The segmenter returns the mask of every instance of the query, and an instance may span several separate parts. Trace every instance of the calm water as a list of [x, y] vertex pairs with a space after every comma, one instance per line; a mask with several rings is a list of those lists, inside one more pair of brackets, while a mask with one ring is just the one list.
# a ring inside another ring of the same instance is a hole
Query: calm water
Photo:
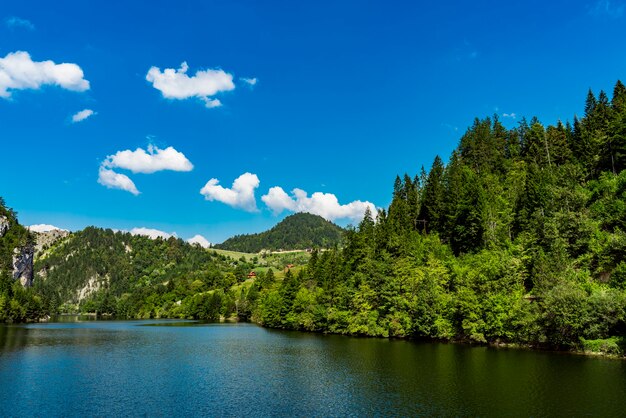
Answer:
[[626, 362], [578, 356], [444, 344], [355, 338], [274, 331], [247, 324], [188, 324], [164, 321], [87, 321], [83, 322], [0, 326], [0, 416], [257, 416], [379, 416], [383, 415], [524, 416], [626, 416]]

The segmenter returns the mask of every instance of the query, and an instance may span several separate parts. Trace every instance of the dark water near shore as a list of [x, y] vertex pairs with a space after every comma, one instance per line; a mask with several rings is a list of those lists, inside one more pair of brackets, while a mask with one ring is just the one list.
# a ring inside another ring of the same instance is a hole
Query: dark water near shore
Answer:
[[171, 321], [87, 321], [0, 327], [0, 416], [403, 416], [427, 415], [476, 416], [626, 416], [626, 362], [561, 354], [434, 343], [421, 343], [380, 339], [365, 339], [268, 330], [250, 324], [175, 324]]

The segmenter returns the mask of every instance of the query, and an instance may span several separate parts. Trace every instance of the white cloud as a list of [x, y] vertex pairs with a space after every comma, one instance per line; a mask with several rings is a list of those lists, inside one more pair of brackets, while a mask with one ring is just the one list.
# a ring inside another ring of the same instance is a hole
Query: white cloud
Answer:
[[78, 112], [72, 116], [72, 122], [75, 123], [80, 122], [90, 117], [91, 116], [96, 114], [97, 113], [90, 109], [85, 109]]
[[111, 170], [100, 166], [99, 172], [98, 183], [108, 188], [113, 189], [118, 189], [122, 190], [127, 191], [135, 195], [139, 195], [140, 193], [137, 189], [133, 181], [126, 175], [117, 173]]
[[255, 190], [260, 184], [257, 175], [249, 173], [244, 173], [233, 182], [232, 188], [229, 189], [219, 185], [219, 180], [214, 178], [209, 180], [204, 187], [200, 190], [200, 194], [204, 195], [206, 200], [213, 201], [219, 201], [233, 207], [240, 208], [250, 212], [257, 211], [256, 202], [254, 194]]
[[218, 99], [212, 99], [205, 97], [201, 98], [201, 101], [204, 102], [206, 108], [213, 108], [222, 106], [222, 104], [220, 100]]
[[167, 68], [162, 71], [157, 67], [154, 66], [150, 68], [146, 76], [146, 80], [152, 84], [154, 88], [160, 91], [165, 98], [181, 100], [195, 97], [202, 100], [207, 108], [219, 107], [222, 103], [218, 100], [211, 97], [221, 92], [233, 90], [235, 87], [232, 74], [227, 73], [220, 69], [215, 69], [199, 70], [191, 77], [187, 75], [188, 65], [184, 61], [179, 69]]
[[268, 193], [260, 198], [276, 215], [280, 213], [284, 210], [295, 211], [297, 210], [297, 202], [291, 197], [280, 187], [276, 186], [269, 189]]
[[52, 61], [33, 61], [28, 53], [23, 51], [16, 51], [18, 52], [8, 53], [4, 58], [0, 58], [0, 97], [5, 98], [11, 98], [11, 90], [38, 89], [44, 85], [55, 85], [73, 91], [84, 91], [90, 88], [89, 81], [85, 80], [82, 69], [78, 65], [71, 63], [66, 63], [56, 64]]
[[5, 19], [5, 23], [8, 28], [12, 29], [19, 28], [23, 28], [31, 31], [35, 29], [35, 27], [33, 23], [26, 19], [24, 19], [14, 16], [12, 16]]
[[46, 232], [47, 232], [55, 230], [63, 231], [67, 231], [68, 230], [64, 229], [48, 224], [34, 224], [36, 225], [31, 225], [26, 228], [30, 230], [31, 231], [39, 233]]
[[176, 232], [169, 233], [159, 230], [150, 228], [142, 227], [137, 227], [139, 228], [134, 228], [129, 231], [132, 235], [137, 235], [146, 236], [152, 239], [160, 238], [167, 239], [171, 237], [177, 237]]
[[337, 219], [347, 219], [357, 222], [362, 219], [367, 208], [369, 208], [374, 217], [377, 212], [375, 206], [370, 202], [357, 200], [347, 204], [341, 205], [335, 195], [330, 193], [315, 192], [309, 197], [306, 191], [297, 188], [292, 191], [292, 196], [289, 196], [282, 188], [277, 186], [270, 189], [267, 194], [260, 198], [274, 214], [278, 214], [285, 210], [296, 212], [305, 212], [315, 214], [323, 217], [328, 220], [333, 221]]
[[516, 118], [516, 113], [504, 113], [501, 115], [505, 118], [517, 119]]
[[204, 248], [208, 248], [212, 245], [211, 244], [206, 238], [201, 235], [198, 234], [193, 237], [187, 240], [188, 243], [193, 244], [198, 244], [202, 247]]
[[193, 164], [186, 158], [184, 154], [176, 150], [171, 146], [164, 149], [160, 149], [154, 145], [149, 145], [146, 150], [138, 148], [134, 151], [129, 150], [119, 151], [115, 154], [107, 156], [102, 165], [107, 168], [118, 168], [130, 170], [134, 173], [144, 173], [148, 174], [160, 171], [166, 170], [187, 172], [193, 170]]
[[246, 83], [251, 86], [255, 86], [257, 84], [258, 80], [255, 76], [254, 78], [240, 78], [240, 80]]
[[138, 148], [134, 151], [129, 150], [119, 151], [112, 155], [107, 156], [100, 166], [98, 182], [106, 187], [111, 188], [124, 190], [136, 195], [140, 193], [137, 189], [133, 181], [126, 175], [117, 173], [113, 169], [124, 169], [129, 170], [134, 173], [141, 173], [150, 174], [159, 171], [169, 170], [172, 171], [191, 171], [194, 165], [186, 158], [184, 154], [171, 147], [164, 149], [160, 149], [154, 145], [149, 145], [146, 150]]

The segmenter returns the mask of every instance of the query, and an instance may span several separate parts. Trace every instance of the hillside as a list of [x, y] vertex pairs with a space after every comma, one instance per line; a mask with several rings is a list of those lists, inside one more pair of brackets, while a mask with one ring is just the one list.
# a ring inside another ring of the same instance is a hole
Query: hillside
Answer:
[[261, 291], [255, 318], [265, 326], [359, 335], [446, 339], [486, 343], [509, 343], [626, 355], [626, 86], [617, 81], [611, 100], [605, 92], [587, 94], [584, 118], [573, 117], [573, 122], [543, 125], [538, 118], [522, 119], [516, 127], [508, 129], [495, 117], [475, 120], [446, 163], [437, 155], [429, 172], [396, 177], [391, 206], [379, 213], [376, 222], [367, 216], [355, 231], [347, 232], [343, 249], [312, 255], [304, 277], [285, 279], [278, 288]]
[[143, 299], [158, 286], [164, 286], [177, 280], [183, 280], [187, 283], [198, 281], [197, 288], [207, 289], [222, 285], [223, 272], [230, 268], [225, 261], [201, 248], [175, 238], [154, 240], [147, 237], [93, 227], [89, 227], [55, 243], [37, 259], [35, 264], [37, 288], [50, 300], [53, 307], [57, 307], [63, 304], [78, 304], [93, 298], [118, 298], [124, 295], [142, 294], [138, 299]]
[[5, 205], [4, 201], [0, 196], [0, 322], [25, 321], [39, 318], [42, 313], [41, 299], [37, 296], [29, 286], [32, 284], [33, 274], [34, 237], [18, 221], [16, 213]]
[[344, 230], [340, 227], [326, 220], [320, 216], [306, 213], [299, 213], [289, 216], [269, 230], [261, 233], [235, 236], [214, 247], [221, 249], [251, 253], [256, 253], [262, 250], [300, 250], [308, 248], [328, 248], [338, 245], [341, 241]]

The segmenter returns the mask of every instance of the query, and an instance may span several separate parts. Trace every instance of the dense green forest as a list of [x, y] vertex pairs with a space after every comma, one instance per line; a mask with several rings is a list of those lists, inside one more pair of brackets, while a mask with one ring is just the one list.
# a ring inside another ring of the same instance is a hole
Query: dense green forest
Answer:
[[12, 275], [13, 263], [13, 255], [15, 250], [32, 243], [33, 238], [27, 229], [20, 225], [17, 219], [17, 214], [11, 209], [6, 206], [4, 200], [0, 196], [0, 322], [9, 321], [22, 321], [39, 319], [45, 312], [41, 298], [32, 289], [23, 287], [19, 282], [14, 280]]
[[[236, 296], [231, 295], [231, 287], [244, 280], [254, 264], [243, 259], [237, 260], [204, 249], [198, 245], [192, 245], [174, 237], [165, 240], [89, 227], [55, 244], [38, 258], [35, 265], [37, 273], [35, 288], [42, 296], [50, 312], [93, 312], [126, 318], [174, 317], [208, 319], [217, 319], [221, 316], [231, 316], [230, 307], [235, 311]], [[219, 309], [210, 315], [202, 310], [219, 299]]]
[[227, 240], [223, 243], [214, 246], [221, 249], [251, 253], [256, 253], [262, 250], [299, 250], [316, 247], [321, 248], [330, 248], [340, 244], [343, 233], [342, 228], [326, 220], [320, 216], [306, 213], [298, 213], [289, 216], [269, 230], [258, 234], [238, 235]]
[[546, 127], [536, 118], [521, 121], [515, 129], [506, 129], [496, 117], [476, 120], [463, 136], [446, 164], [437, 156], [428, 174], [423, 170], [415, 176], [405, 175], [396, 179], [389, 208], [378, 213], [375, 220], [369, 213], [358, 227], [347, 232], [344, 249], [313, 255], [304, 274], [291, 275], [279, 284], [261, 291], [254, 318], [265, 326], [347, 334], [527, 344], [564, 349], [585, 349], [623, 354], [624, 350], [626, 291], [626, 88], [618, 81], [611, 100], [603, 91], [597, 97], [589, 91], [583, 118]]
[[[215, 320], [221, 318], [250, 319], [269, 327], [370, 336], [443, 339], [484, 343], [506, 343], [625, 354], [626, 336], [626, 87], [618, 81], [611, 99], [603, 92], [587, 95], [584, 117], [546, 127], [537, 119], [521, 120], [516, 128], [506, 129], [496, 117], [475, 120], [446, 163], [437, 156], [428, 172], [400, 176], [394, 181], [391, 206], [374, 214], [368, 212], [361, 223], [344, 231], [341, 245], [325, 251], [314, 250], [306, 266], [274, 271], [256, 256], [233, 258], [174, 239], [158, 240], [89, 227], [53, 245], [36, 262], [35, 292], [20, 289], [3, 276], [2, 315], [11, 310], [6, 303], [28, 293], [47, 311], [94, 311], [126, 318], [171, 317]], [[314, 239], [329, 239], [319, 219], [310, 215], [291, 216], [269, 232], [235, 240], [243, 246], [228, 248], [255, 252], [263, 248], [287, 248], [310, 222], [312, 232], [304, 246], [325, 246]], [[0, 254], [5, 260], [10, 251], [2, 248]], [[251, 269], [258, 272], [256, 278], [246, 276]]]

